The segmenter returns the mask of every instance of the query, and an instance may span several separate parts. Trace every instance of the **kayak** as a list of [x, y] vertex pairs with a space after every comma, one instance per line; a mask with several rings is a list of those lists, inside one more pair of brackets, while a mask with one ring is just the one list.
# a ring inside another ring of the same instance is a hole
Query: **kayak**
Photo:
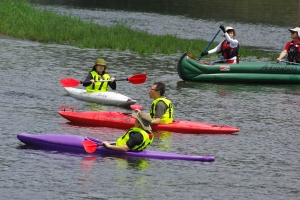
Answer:
[[260, 83], [300, 83], [300, 66], [281, 62], [280, 63], [272, 62], [240, 62], [239, 64], [217, 63], [211, 63], [205, 62], [201, 60], [196, 59], [191, 55], [186, 52], [182, 56], [178, 62], [177, 67], [177, 71], [180, 78], [185, 81], [205, 81], [228, 82], [237, 82]]
[[[134, 126], [135, 118], [131, 116], [131, 113], [125, 113], [114, 111], [116, 112], [102, 111], [84, 111], [80, 112], [74, 111], [60, 110], [59, 113], [60, 115], [71, 122], [88, 126], [95, 126], [117, 128], [124, 129], [128, 129]], [[224, 133], [228, 134], [240, 131], [240, 129], [235, 127], [204, 123], [202, 122], [197, 122], [180, 120], [176, 120], [170, 124], [160, 124], [151, 126], [153, 130], [160, 130], [173, 132], [184, 133], [191, 133], [195, 134], [208, 133]]]
[[[24, 143], [24, 144], [51, 150], [58, 150], [71, 152], [86, 153], [86, 152], [82, 144], [84, 140], [90, 140], [97, 143], [101, 143], [104, 141], [93, 138], [75, 135], [51, 134], [45, 134], [37, 135], [26, 133], [21, 133], [16, 136], [20, 141]], [[136, 151], [130, 151], [124, 152], [112, 150], [107, 148], [103, 146], [97, 146], [95, 153], [103, 154], [116, 155], [120, 155], [132, 157], [146, 158], [159, 159], [170, 159], [183, 160], [196, 161], [211, 162], [216, 159], [212, 156], [205, 156], [189, 155], [165, 152], [146, 150], [140, 152]]]
[[77, 99], [89, 102], [92, 102], [107, 105], [122, 106], [126, 107], [136, 103], [136, 100], [131, 99], [131, 98], [116, 92], [106, 91], [108, 92], [91, 92], [87, 93], [85, 89], [80, 89], [72, 87], [64, 87], [64, 88], [69, 95]]

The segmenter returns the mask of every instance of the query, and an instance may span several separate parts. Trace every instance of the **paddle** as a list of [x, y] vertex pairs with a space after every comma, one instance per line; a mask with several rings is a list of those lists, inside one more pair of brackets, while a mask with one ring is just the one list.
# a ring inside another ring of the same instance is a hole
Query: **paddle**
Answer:
[[296, 63], [283, 60], [280, 60], [280, 62], [287, 63], [293, 65], [300, 65], [300, 63]]
[[[218, 34], [219, 34], [220, 30], [218, 30], [218, 31], [214, 37], [208, 45], [204, 51], [205, 53], [207, 51], [209, 47], [212, 43]], [[200, 56], [198, 60], [201, 60], [202, 56]]]
[[142, 105], [136, 104], [132, 104], [134, 105], [130, 105], [131, 109], [136, 110], [137, 109], [142, 110]]
[[[91, 153], [95, 152], [98, 146], [103, 146], [103, 144], [101, 143], [97, 143], [90, 140], [84, 140], [82, 143], [84, 148], [87, 153]], [[117, 143], [110, 143], [111, 145], [115, 145]]]
[[[147, 77], [147, 75], [145, 74], [137, 74], [127, 78], [121, 79], [117, 79], [114, 81], [128, 81], [133, 84], [141, 84], [145, 82]], [[79, 86], [77, 85], [84, 83], [81, 81], [79, 81], [72, 78], [64, 78], [60, 80], [60, 84], [61, 83], [63, 87], [72, 87]], [[97, 82], [108, 82], [111, 80], [100, 80]]]
[[[130, 106], [132, 110], [136, 110], [137, 109], [142, 110], [142, 105], [136, 104], [132, 104], [134, 105], [130, 105]], [[130, 112], [122, 112], [122, 114], [130, 116], [132, 115], [132, 112], [128, 113]]]

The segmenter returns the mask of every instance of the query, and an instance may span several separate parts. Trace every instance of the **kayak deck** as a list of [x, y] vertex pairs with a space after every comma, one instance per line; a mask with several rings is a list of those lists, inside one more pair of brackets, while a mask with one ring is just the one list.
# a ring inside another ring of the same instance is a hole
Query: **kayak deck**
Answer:
[[[73, 123], [89, 126], [107, 127], [124, 129], [128, 129], [134, 126], [135, 118], [130, 115], [123, 113], [119, 112], [97, 111], [91, 111], [81, 112], [61, 110], [59, 113], [61, 116]], [[202, 122], [196, 122], [181, 120], [176, 120], [170, 124], [160, 124], [153, 126], [151, 126], [153, 130], [160, 130], [173, 132], [197, 134], [206, 133], [212, 134], [213, 133], [218, 133], [229, 134], [240, 131], [240, 129], [235, 127], [204, 123]]]
[[[59, 150], [73, 152], [77, 152], [84, 153], [85, 151], [82, 143], [86, 138], [97, 143], [102, 143], [102, 141], [94, 138], [75, 135], [50, 134], [37, 135], [26, 133], [21, 133], [16, 136], [20, 141], [28, 145], [39, 147], [44, 149]], [[205, 156], [189, 155], [157, 151], [145, 150], [141, 152], [133, 151], [124, 152], [112, 150], [107, 148], [103, 146], [99, 146], [94, 153], [113, 155], [121, 155], [133, 157], [148, 158], [154, 159], [181, 160], [196, 161], [209, 162], [213, 162], [216, 158], [212, 156]]]
[[106, 105], [123, 106], [129, 106], [136, 103], [136, 100], [131, 99], [131, 98], [119, 93], [110, 91], [104, 92], [91, 92], [89, 93], [85, 91], [87, 90], [71, 87], [64, 87], [69, 96], [84, 101], [102, 104]]

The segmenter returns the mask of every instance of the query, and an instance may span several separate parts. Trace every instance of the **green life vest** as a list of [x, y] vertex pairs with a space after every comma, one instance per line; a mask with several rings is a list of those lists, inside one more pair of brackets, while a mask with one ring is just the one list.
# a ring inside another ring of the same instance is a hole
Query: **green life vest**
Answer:
[[[108, 82], [101, 82], [99, 80], [110, 80], [110, 76], [108, 74], [100, 75], [95, 71], [90, 72], [92, 76], [92, 79], [95, 80], [95, 83], [94, 84], [92, 84], [86, 87], [86, 92], [105, 92], [108, 91]], [[99, 81], [99, 82], [96, 82], [96, 81]]]
[[[121, 137], [117, 139], [116, 146], [121, 146], [126, 145], [126, 144], [129, 139], [130, 133], [133, 132], [138, 132], [142, 134], [143, 138], [143, 142], [139, 145], [134, 146], [131, 150], [141, 151], [143, 150], [149, 145], [153, 142], [154, 136], [151, 131], [146, 131], [140, 128], [134, 127], [130, 129]], [[149, 138], [151, 137], [151, 139]], [[150, 137], [149, 136], [150, 134]]]
[[160, 101], [164, 102], [167, 108], [165, 112], [161, 118], [160, 123], [163, 124], [168, 124], [173, 122], [174, 114], [174, 109], [172, 105], [172, 102], [166, 98], [162, 97], [154, 100], [151, 106], [150, 111], [150, 115], [153, 120], [156, 114], [156, 104]]

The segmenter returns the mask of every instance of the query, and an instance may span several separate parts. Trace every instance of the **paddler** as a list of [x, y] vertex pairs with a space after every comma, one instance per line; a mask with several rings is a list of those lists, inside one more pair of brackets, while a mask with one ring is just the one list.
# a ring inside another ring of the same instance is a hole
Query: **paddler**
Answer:
[[149, 145], [153, 142], [154, 136], [152, 132], [150, 131], [152, 130], [150, 126], [151, 122], [151, 118], [149, 113], [143, 112], [135, 112], [131, 115], [136, 118], [134, 127], [128, 130], [124, 135], [117, 139], [116, 145], [113, 145], [106, 141], [103, 142], [103, 145], [108, 148], [115, 150], [122, 151], [126, 151], [124, 152], [131, 150], [142, 151]]
[[215, 48], [208, 51], [205, 51], [201, 53], [201, 56], [204, 56], [210, 54], [217, 53], [221, 52], [222, 56], [222, 62], [228, 63], [235, 64], [239, 63], [239, 44], [238, 40], [234, 38], [236, 36], [236, 32], [235, 29], [229, 26], [225, 28], [222, 24], [220, 27], [224, 34], [223, 35], [225, 38], [225, 40], [221, 41]]
[[[168, 124], [173, 122], [174, 115], [174, 111], [173, 106], [171, 100], [170, 100], [164, 96], [165, 92], [165, 84], [161, 82], [155, 82], [151, 87], [149, 90], [149, 97], [153, 99], [154, 99], [150, 108], [150, 115], [152, 119], [151, 124], [151, 125], [164, 124]], [[142, 112], [138, 109], [136, 109], [137, 112]]]
[[[104, 92], [108, 91], [108, 87], [109, 85], [111, 89], [114, 90], [116, 89], [116, 85], [115, 78], [111, 78], [109, 74], [105, 71], [107, 68], [106, 62], [104, 59], [100, 58], [97, 58], [94, 65], [92, 68], [86, 78], [83, 82], [83, 86], [86, 87], [86, 92]], [[106, 82], [101, 82], [101, 80], [110, 80]]]
[[288, 60], [289, 62], [300, 63], [300, 28], [298, 27], [297, 27], [293, 29], [289, 29], [291, 36], [292, 41], [286, 43], [286, 44], [283, 51], [281, 52], [279, 56], [276, 60], [276, 62], [280, 62], [283, 57], [288, 53]]

